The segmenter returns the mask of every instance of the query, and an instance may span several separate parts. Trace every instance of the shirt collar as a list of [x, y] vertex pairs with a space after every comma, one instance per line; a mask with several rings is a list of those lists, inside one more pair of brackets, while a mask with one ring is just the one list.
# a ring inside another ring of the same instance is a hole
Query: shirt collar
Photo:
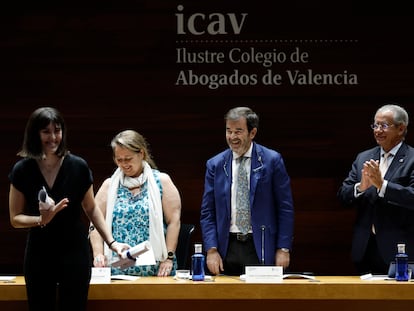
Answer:
[[[244, 157], [251, 158], [252, 151], [253, 147], [253, 142], [252, 142], [249, 148], [245, 153], [246, 154], [241, 155]], [[240, 156], [234, 152], [233, 153], [233, 159], [235, 160], [239, 158]]]
[[[395, 156], [398, 151], [400, 148], [403, 142], [401, 140], [401, 142], [391, 149], [388, 153], [394, 156]], [[382, 147], [381, 150], [381, 157], [386, 153], [383, 149]]]

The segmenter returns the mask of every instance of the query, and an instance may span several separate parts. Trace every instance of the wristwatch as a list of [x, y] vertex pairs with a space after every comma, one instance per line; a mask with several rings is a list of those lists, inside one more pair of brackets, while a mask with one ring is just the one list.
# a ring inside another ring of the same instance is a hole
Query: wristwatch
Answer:
[[174, 258], [174, 252], [170, 251], [167, 253], [167, 259], [173, 260]]
[[280, 250], [286, 253], [289, 253], [289, 249], [287, 248], [280, 248]]

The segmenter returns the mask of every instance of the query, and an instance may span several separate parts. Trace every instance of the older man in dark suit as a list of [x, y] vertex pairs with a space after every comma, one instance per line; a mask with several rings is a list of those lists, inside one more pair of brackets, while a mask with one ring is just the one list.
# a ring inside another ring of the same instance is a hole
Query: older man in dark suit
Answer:
[[405, 243], [409, 258], [414, 258], [414, 149], [404, 142], [409, 119], [405, 109], [395, 104], [387, 104], [377, 109], [372, 126], [374, 137], [378, 146], [358, 154], [349, 174], [338, 191], [338, 198], [345, 206], [356, 206], [357, 212], [352, 242], [352, 259], [356, 266], [357, 271], [361, 274], [366, 273], [386, 274], [390, 263], [394, 258], [397, 251], [397, 243]]

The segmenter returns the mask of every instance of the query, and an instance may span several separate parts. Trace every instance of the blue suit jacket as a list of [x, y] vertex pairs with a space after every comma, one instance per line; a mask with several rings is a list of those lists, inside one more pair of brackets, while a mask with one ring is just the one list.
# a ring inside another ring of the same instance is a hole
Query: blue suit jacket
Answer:
[[[255, 249], [260, 261], [264, 256], [264, 263], [268, 265], [275, 265], [275, 253], [278, 248], [291, 248], [292, 244], [294, 224], [294, 214], [293, 203], [290, 185], [290, 179], [286, 171], [282, 157], [279, 153], [253, 142], [251, 162], [250, 190], [251, 219]], [[208, 160], [206, 164], [205, 185], [201, 208], [200, 221], [205, 251], [215, 246], [224, 260], [228, 246], [231, 215], [232, 156], [232, 149], [228, 149]], [[264, 255], [262, 258], [262, 234], [264, 238]]]
[[357, 198], [354, 195], [354, 185], [361, 180], [361, 171], [363, 167], [363, 163], [371, 159], [378, 160], [380, 156], [380, 147], [376, 147], [360, 153], [352, 164], [352, 168], [348, 176], [344, 181], [338, 192], [338, 197], [343, 204], [357, 207], [357, 213], [352, 242], [352, 259], [355, 261], [360, 261], [365, 251], [369, 237], [371, 233], [371, 227], [374, 223], [376, 231], [377, 244], [385, 262], [389, 262], [393, 260], [397, 251], [397, 243], [402, 242], [406, 243], [406, 250], [410, 258], [414, 260], [414, 149], [406, 144], [403, 143], [391, 163], [384, 178], [389, 182], [383, 198], [379, 197], [376, 187], [371, 187], [365, 191], [362, 195]]

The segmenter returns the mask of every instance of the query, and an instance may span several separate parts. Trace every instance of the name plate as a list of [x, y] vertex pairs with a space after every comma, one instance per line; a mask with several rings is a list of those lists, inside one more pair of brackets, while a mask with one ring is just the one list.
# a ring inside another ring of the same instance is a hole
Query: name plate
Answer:
[[111, 271], [109, 267], [92, 267], [92, 270], [90, 284], [110, 284], [111, 282]]
[[246, 283], [283, 283], [283, 266], [246, 266]]

